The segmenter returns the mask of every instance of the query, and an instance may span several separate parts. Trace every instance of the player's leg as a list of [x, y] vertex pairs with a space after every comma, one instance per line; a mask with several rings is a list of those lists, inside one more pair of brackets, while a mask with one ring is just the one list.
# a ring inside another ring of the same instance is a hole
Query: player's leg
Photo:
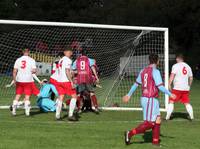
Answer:
[[78, 112], [79, 113], [83, 112], [81, 111], [82, 97], [80, 93], [77, 95], [77, 102], [76, 104]]
[[55, 107], [56, 103], [49, 98], [44, 98], [43, 100], [42, 98], [41, 105], [40, 106], [43, 111], [46, 112], [55, 112], [56, 110], [56, 105]]
[[153, 127], [152, 130], [152, 144], [155, 145], [159, 145], [160, 143], [160, 131], [161, 119], [159, 107], [159, 103], [157, 99], [153, 99], [154, 101], [153, 106], [152, 117], [152, 121], [155, 122]]
[[26, 116], [30, 116], [30, 111], [31, 107], [30, 100], [30, 95], [25, 95], [24, 101], [25, 99], [24, 103], [25, 113]]
[[77, 95], [76, 94], [72, 94], [71, 97], [72, 97], [70, 101], [69, 109], [68, 120], [76, 120], [74, 116], [73, 115], [76, 105], [77, 99]]
[[70, 104], [69, 107], [68, 120], [71, 121], [77, 121], [77, 118], [72, 114], [74, 114], [75, 106], [76, 108], [77, 96], [76, 91], [72, 86], [70, 82], [69, 82], [67, 83], [66, 84], [66, 88], [67, 90], [66, 91], [67, 95], [71, 96]]
[[21, 96], [20, 94], [16, 94], [15, 99], [13, 101], [12, 108], [11, 112], [14, 117], [16, 114], [16, 112], [19, 100]]
[[170, 119], [172, 112], [173, 114], [174, 108], [174, 102], [172, 101], [170, 101], [167, 108], [166, 120], [169, 120]]
[[98, 103], [97, 98], [95, 94], [93, 86], [90, 84], [88, 84], [87, 87], [87, 89], [90, 93], [90, 98], [92, 102], [92, 104], [95, 108], [95, 112], [99, 113], [98, 107]]
[[176, 95], [176, 99], [169, 98], [169, 105], [168, 103], [166, 118], [164, 119], [169, 120], [174, 110], [174, 103], [179, 101], [181, 96], [180, 92], [175, 90], [172, 90], [172, 93]]
[[55, 116], [57, 120], [60, 120], [61, 117], [62, 105], [64, 98], [64, 94], [60, 94], [58, 100], [56, 102], [56, 112]]
[[12, 110], [12, 115], [15, 116], [16, 114], [16, 110], [19, 103], [19, 100], [21, 96], [24, 92], [24, 84], [22, 83], [16, 82], [16, 95], [14, 101], [13, 99]]
[[189, 103], [185, 103], [185, 107], [189, 115], [191, 120], [195, 119], [194, 118], [193, 112], [193, 108], [191, 104]]
[[190, 105], [189, 91], [184, 91], [183, 90], [182, 95], [180, 100], [182, 104], [183, 103], [185, 106], [187, 112], [188, 112], [190, 119], [191, 120], [195, 119], [194, 118], [193, 112], [193, 108], [191, 104]]
[[154, 99], [146, 98], [142, 97], [141, 102], [141, 103], [143, 110], [143, 116], [144, 122], [139, 125], [135, 128], [131, 129], [133, 130], [127, 131], [125, 133], [125, 142], [127, 145], [130, 144], [130, 139], [135, 135], [139, 134], [144, 133], [148, 130], [153, 128], [154, 124], [155, 123], [151, 122], [151, 114], [153, 109], [152, 100]]

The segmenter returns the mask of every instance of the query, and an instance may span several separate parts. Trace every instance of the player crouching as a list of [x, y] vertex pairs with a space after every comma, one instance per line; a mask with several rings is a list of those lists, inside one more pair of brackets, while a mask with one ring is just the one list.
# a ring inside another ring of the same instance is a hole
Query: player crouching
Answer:
[[32, 94], [37, 95], [39, 94], [39, 91], [34, 83], [33, 76], [36, 72], [36, 64], [35, 60], [30, 57], [29, 56], [29, 50], [28, 48], [24, 48], [23, 50], [22, 48], [23, 55], [15, 61], [13, 72], [13, 80], [16, 85], [16, 95], [14, 101], [13, 99], [12, 111], [12, 115], [14, 116], [16, 115], [16, 111], [18, 104], [18, 102], [22, 94], [26, 95], [25, 96], [24, 101], [25, 115], [28, 116], [30, 115], [30, 111], [31, 107], [30, 102], [30, 97]]
[[56, 110], [56, 102], [51, 99], [52, 92], [54, 94], [55, 94], [56, 97], [58, 97], [58, 93], [54, 85], [53, 85], [49, 83], [48, 82], [45, 78], [42, 82], [43, 82], [43, 84], [40, 90], [40, 94], [38, 98], [37, 103], [38, 107], [42, 110], [40, 111], [47, 112], [55, 112]]
[[163, 85], [162, 79], [160, 73], [160, 71], [155, 67], [159, 64], [158, 55], [150, 54], [149, 59], [150, 65], [143, 69], [140, 73], [136, 80], [136, 82], [132, 87], [128, 94], [127, 95], [123, 97], [123, 101], [127, 103], [130, 99], [131, 95], [134, 93], [140, 83], [142, 87], [141, 107], [142, 105], [143, 112], [143, 116], [144, 122], [137, 127], [129, 131], [125, 131], [125, 142], [128, 146], [130, 143], [131, 137], [138, 134], [144, 133], [148, 130], [152, 129], [152, 136], [153, 134], [152, 144], [155, 145], [159, 146], [160, 140], [160, 128], [161, 120], [159, 108], [159, 102], [157, 98], [158, 98], [159, 94], [159, 90], [164, 93], [168, 95], [172, 98], [174, 99], [175, 95], [171, 94]]

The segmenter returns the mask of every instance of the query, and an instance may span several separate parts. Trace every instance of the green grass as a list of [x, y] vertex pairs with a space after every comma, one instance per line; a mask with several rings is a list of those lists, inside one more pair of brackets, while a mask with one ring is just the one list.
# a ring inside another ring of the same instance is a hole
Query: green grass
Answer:
[[[32, 110], [32, 117], [25, 117], [22, 110], [18, 111], [16, 117], [11, 117], [9, 110], [0, 110], [0, 149], [61, 149], [65, 148], [72, 149], [121, 149], [126, 149], [130, 148], [135, 149], [150, 149], [156, 148], [151, 145], [151, 135], [148, 131], [145, 136], [140, 134], [133, 139], [133, 144], [129, 146], [124, 146], [123, 134], [124, 130], [130, 129], [139, 124], [142, 120], [142, 113], [134, 111], [127, 112], [121, 111], [103, 111], [99, 116], [92, 113], [86, 113], [82, 114], [79, 122], [75, 123], [69, 123], [65, 118], [60, 122], [54, 121], [54, 113], [39, 113], [38, 110]], [[200, 143], [199, 135], [200, 129], [200, 102], [199, 97], [200, 81], [194, 81], [191, 93], [191, 102], [194, 108], [195, 121], [191, 122], [181, 117], [184, 115], [185, 110], [183, 105], [179, 104], [175, 107], [176, 112], [181, 112], [176, 114], [178, 117], [168, 122], [163, 122], [161, 129], [161, 143], [164, 148], [170, 149], [174, 148], [181, 149], [199, 149]], [[63, 116], [67, 113], [63, 110]], [[166, 113], [162, 113], [163, 118]]]

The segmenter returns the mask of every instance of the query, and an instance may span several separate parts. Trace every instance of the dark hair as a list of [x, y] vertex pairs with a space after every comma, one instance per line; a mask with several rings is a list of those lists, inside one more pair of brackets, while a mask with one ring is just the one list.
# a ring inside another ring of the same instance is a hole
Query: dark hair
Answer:
[[63, 47], [64, 51], [73, 51], [73, 49], [69, 46], [65, 46]]
[[158, 62], [159, 58], [157, 54], [150, 54], [149, 56], [149, 60], [150, 64], [156, 64]]
[[27, 47], [22, 48], [20, 49], [24, 54], [25, 51], [29, 51], [31, 50]]
[[184, 55], [180, 53], [178, 54], [176, 54], [176, 58], [180, 58], [180, 59], [184, 60]]
[[84, 49], [81, 51], [81, 55], [87, 56], [87, 50]]

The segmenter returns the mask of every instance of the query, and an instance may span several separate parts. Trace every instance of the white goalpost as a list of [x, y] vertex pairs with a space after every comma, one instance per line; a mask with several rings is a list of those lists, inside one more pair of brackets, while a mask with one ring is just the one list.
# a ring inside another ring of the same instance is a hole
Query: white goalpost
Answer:
[[[71, 46], [74, 50], [73, 60], [75, 60], [76, 54], [83, 49], [87, 50], [88, 56], [96, 60], [99, 71], [100, 80], [102, 88], [96, 88], [95, 90], [99, 103], [103, 110], [141, 110], [140, 103], [141, 90], [138, 87], [129, 104], [124, 104], [121, 99], [128, 92], [135, 80], [140, 70], [148, 65], [148, 55], [151, 53], [155, 53], [159, 55], [160, 60], [160, 64], [159, 68], [162, 74], [165, 85], [168, 88], [169, 67], [168, 28], [132, 26], [110, 25], [92, 24], [76, 23], [54, 22], [31, 21], [9, 20], [0, 20], [0, 85], [1, 89], [0, 94], [0, 109], [8, 108], [15, 94], [15, 87], [5, 88], [5, 85], [12, 81], [12, 69], [15, 61], [21, 54], [19, 50], [25, 46], [30, 48], [31, 52], [30, 56], [37, 60], [38, 78], [46, 78], [48, 79], [51, 73], [52, 64], [66, 45]], [[166, 111], [168, 103], [168, 96], [160, 93], [160, 99], [161, 111]], [[32, 97], [32, 105], [35, 105], [36, 101], [36, 97]]]

